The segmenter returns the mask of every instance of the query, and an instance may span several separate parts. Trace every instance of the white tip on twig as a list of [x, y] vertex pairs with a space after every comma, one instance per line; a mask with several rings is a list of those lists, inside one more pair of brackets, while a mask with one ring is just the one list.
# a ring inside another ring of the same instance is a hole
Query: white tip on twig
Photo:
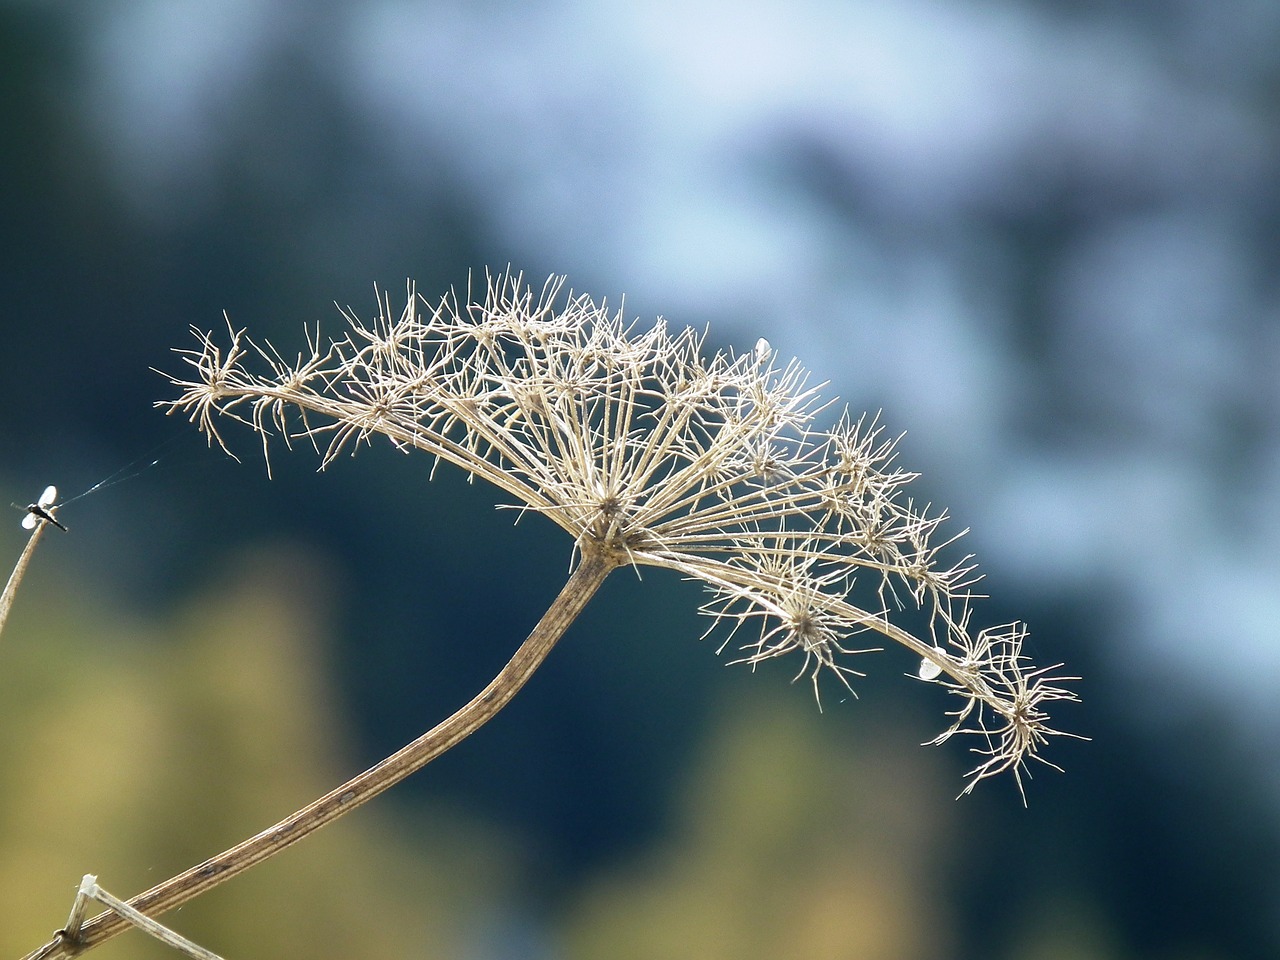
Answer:
[[[918, 677], [922, 680], [927, 681], [932, 681], [937, 679], [942, 673], [942, 667], [930, 658], [922, 658], [917, 673]], [[934, 650], [939, 654], [945, 655], [945, 651], [940, 647], [935, 646]]]

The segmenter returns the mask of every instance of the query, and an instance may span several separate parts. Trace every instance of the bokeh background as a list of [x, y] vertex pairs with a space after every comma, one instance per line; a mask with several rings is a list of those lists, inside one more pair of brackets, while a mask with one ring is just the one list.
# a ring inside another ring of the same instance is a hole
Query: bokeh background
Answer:
[[[336, 302], [369, 316], [376, 284], [397, 294], [410, 276], [429, 298], [510, 264], [538, 283], [551, 272], [639, 317], [710, 328], [713, 344], [747, 350], [760, 335], [903, 437], [901, 464], [924, 473], [916, 497], [947, 505], [987, 573], [984, 621], [1029, 620], [1038, 662], [1066, 661], [1085, 700], [1061, 721], [1093, 742], [1059, 741], [1049, 754], [1067, 773], [1036, 769], [1026, 810], [1008, 781], [955, 801], [967, 760], [961, 746], [916, 747], [942, 728], [944, 703], [894, 650], [869, 658], [859, 701], [832, 696], [822, 714], [788, 671], [727, 669], [699, 637], [698, 588], [656, 575], [616, 575], [512, 707], [472, 739], [369, 807], [168, 917], [172, 925], [229, 958], [940, 958], [1222, 960], [1280, 957], [1280, 642], [1280, 243], [1280, 5], [1264, 0], [807, 0], [564, 2], [0, 1], [0, 496], [25, 504], [51, 481], [69, 498], [116, 472], [124, 479], [70, 505], [41, 545], [0, 645], [0, 954], [20, 956], [62, 924], [81, 873], [126, 897], [257, 831], [415, 736], [471, 697], [518, 644], [562, 583], [571, 547], [558, 532], [495, 510], [493, 493], [377, 445], [318, 474], [311, 451], [278, 452], [268, 481], [254, 437], [229, 430], [238, 464], [153, 408], [194, 326], [244, 325], [290, 354], [308, 324], [339, 330]], [[102, 958], [172, 955], [133, 933], [102, 948]], [[15, 560], [24, 541], [16, 513], [0, 544]]]

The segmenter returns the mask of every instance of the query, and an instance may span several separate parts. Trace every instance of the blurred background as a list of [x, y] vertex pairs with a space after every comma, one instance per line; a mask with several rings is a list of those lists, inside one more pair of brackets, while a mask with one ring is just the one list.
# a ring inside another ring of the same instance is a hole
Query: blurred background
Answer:
[[[510, 263], [537, 284], [552, 271], [637, 318], [710, 328], [713, 345], [745, 350], [763, 335], [857, 409], [877, 410], [920, 480], [915, 498], [947, 505], [987, 574], [983, 623], [1028, 620], [1037, 663], [1067, 662], [1084, 702], [1060, 711], [1063, 727], [1094, 739], [1053, 743], [1022, 805], [1011, 780], [956, 801], [968, 759], [961, 744], [918, 748], [945, 725], [939, 691], [902, 678], [915, 664], [893, 650], [866, 659], [859, 701], [832, 696], [821, 714], [788, 670], [728, 669], [699, 638], [698, 588], [653, 573], [615, 575], [530, 684], [492, 724], [406, 784], [263, 866], [168, 916], [168, 923], [226, 957], [621, 958], [948, 958], [1229, 960], [1280, 956], [1280, 642], [1280, 180], [1280, 5], [1262, 0], [762, 0], [677, 3], [100, 0], [90, 3], [1, 0], [0, 498], [26, 504], [52, 481], [66, 498], [121, 476], [60, 514], [72, 532], [45, 535], [0, 644], [0, 953], [19, 957], [61, 926], [82, 873], [127, 897], [261, 829], [419, 734], [475, 694], [516, 647], [564, 581], [571, 546], [557, 530], [493, 510], [496, 493], [378, 445], [317, 474], [314, 452], [276, 450], [269, 481], [254, 436], [227, 429], [238, 463], [154, 409], [196, 328], [244, 327], [292, 355], [307, 325], [341, 331], [335, 302], [369, 317], [376, 284], [397, 295], [411, 276], [429, 299]], [[172, 956], [133, 933], [102, 948], [102, 958]], [[15, 560], [25, 540], [15, 511], [0, 545]]]

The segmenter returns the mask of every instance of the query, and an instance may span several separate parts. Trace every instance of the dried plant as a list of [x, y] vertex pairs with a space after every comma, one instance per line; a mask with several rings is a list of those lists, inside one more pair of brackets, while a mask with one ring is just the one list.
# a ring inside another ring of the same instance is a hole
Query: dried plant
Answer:
[[[853, 636], [873, 632], [901, 644], [922, 659], [923, 676], [938, 679], [963, 701], [938, 743], [959, 732], [980, 735], [982, 760], [968, 783], [1010, 769], [1018, 776], [1051, 734], [1043, 704], [1075, 696], [1026, 664], [1018, 623], [974, 633], [968, 627], [974, 567], [968, 556], [948, 566], [939, 556], [958, 536], [938, 540], [945, 513], [931, 513], [902, 493], [916, 475], [894, 467], [894, 445], [874, 420], [842, 414], [831, 428], [814, 427], [815, 416], [827, 407], [796, 360], [781, 364], [765, 339], [745, 355], [704, 355], [704, 337], [688, 328], [672, 333], [662, 321], [641, 331], [588, 297], [570, 294], [559, 304], [563, 279], [551, 278], [538, 296], [518, 275], [490, 279], [483, 303], [447, 296], [425, 314], [412, 284], [399, 317], [384, 294], [379, 318], [367, 326], [348, 310], [349, 335], [322, 348], [317, 334], [294, 362], [234, 331], [226, 349], [198, 330], [199, 349], [182, 352], [197, 374], [169, 406], [188, 414], [212, 442], [223, 442], [213, 415], [233, 415], [266, 437], [305, 438], [323, 451], [323, 464], [379, 433], [403, 450], [419, 449], [492, 483], [516, 498], [518, 508], [542, 513], [573, 536], [577, 553], [611, 569], [622, 565], [666, 567], [706, 584], [713, 596], [703, 609], [733, 637], [745, 624], [757, 625], [738, 662], [753, 664], [796, 653], [817, 697], [820, 677], [828, 673], [851, 691]], [[906, 605], [926, 611], [928, 638], [913, 635], [890, 618]], [[252, 374], [244, 363], [256, 356], [270, 368], [267, 376]]]
[[[829, 407], [797, 361], [782, 363], [765, 339], [747, 354], [706, 354], [703, 334], [658, 323], [642, 329], [552, 278], [537, 294], [516, 275], [489, 279], [483, 300], [447, 296], [432, 308], [410, 286], [402, 313], [383, 294], [378, 318], [366, 325], [346, 310], [347, 336], [324, 345], [317, 329], [295, 360], [228, 327], [229, 343], [197, 330], [198, 347], [180, 352], [194, 375], [174, 379], [181, 395], [161, 405], [186, 415], [225, 450], [219, 417], [241, 420], [267, 439], [304, 440], [321, 452], [324, 464], [380, 434], [404, 451], [422, 450], [502, 489], [517, 509], [542, 513], [574, 538], [576, 565], [561, 594], [503, 672], [467, 706], [400, 752], [267, 831], [130, 901], [138, 909], [165, 910], [272, 853], [408, 775], [476, 729], [513, 696], [612, 570], [657, 565], [702, 582], [711, 595], [702, 609], [747, 665], [793, 655], [817, 697], [824, 675], [850, 690], [864, 637], [888, 638], [918, 657], [918, 678], [939, 683], [959, 699], [939, 743], [960, 732], [979, 737], [965, 792], [981, 779], [1012, 770], [1020, 789], [1029, 762], [1052, 735], [1045, 704], [1077, 698], [1049, 670], [1035, 670], [1022, 654], [1023, 628], [1018, 623], [974, 632], [969, 626], [976, 573], [968, 556], [948, 563], [940, 556], [958, 537], [939, 535], [946, 514], [917, 505], [906, 491], [916, 476], [895, 466], [894, 442], [873, 419], [841, 413], [825, 428], [816, 421]], [[98, 918], [87, 923], [78, 946], [110, 936], [114, 920]], [[926, 627], [913, 632], [900, 622], [903, 612]]]

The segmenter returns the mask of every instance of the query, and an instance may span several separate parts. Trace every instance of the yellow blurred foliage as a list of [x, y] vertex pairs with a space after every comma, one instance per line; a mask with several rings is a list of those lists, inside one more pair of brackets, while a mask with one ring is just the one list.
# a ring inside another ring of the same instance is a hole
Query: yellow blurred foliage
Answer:
[[[325, 577], [312, 560], [294, 551], [257, 553], [166, 623], [138, 623], [84, 595], [74, 584], [50, 585], [48, 574], [29, 578], [0, 644], [0, 956], [18, 957], [42, 943], [63, 923], [82, 874], [96, 873], [103, 887], [124, 899], [268, 826], [358, 771], [343, 757], [344, 720], [327, 677]], [[162, 918], [178, 932], [227, 957], [319, 960], [371, 956], [459, 957], [485, 892], [505, 871], [501, 849], [482, 829], [442, 814], [438, 822], [396, 823], [396, 811], [383, 798]], [[171, 958], [176, 954], [136, 931], [96, 949], [94, 957]]]
[[575, 960], [670, 960], [689, 957], [698, 960], [907, 960], [945, 957], [951, 917], [933, 894], [946, 862], [949, 800], [944, 777], [925, 753], [893, 754], [878, 745], [874, 732], [863, 729], [857, 748], [835, 742], [848, 728], [818, 714], [803, 697], [729, 706], [717, 724], [698, 764], [678, 822], [662, 847], [594, 884], [567, 921], [567, 956]]

